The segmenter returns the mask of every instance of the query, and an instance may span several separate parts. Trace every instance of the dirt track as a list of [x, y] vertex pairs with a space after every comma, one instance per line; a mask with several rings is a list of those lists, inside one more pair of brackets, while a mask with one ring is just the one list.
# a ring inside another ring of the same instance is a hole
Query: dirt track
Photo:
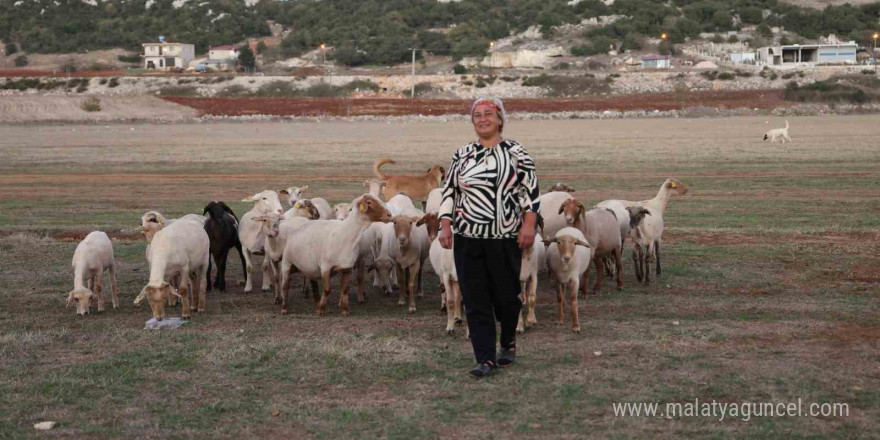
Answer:
[[87, 97], [75, 96], [50, 96], [28, 95], [26, 96], [3, 96], [0, 100], [0, 122], [44, 122], [67, 121], [85, 122], [94, 121], [126, 121], [137, 120], [160, 121], [177, 121], [196, 117], [196, 112], [187, 107], [178, 105], [148, 96], [100, 96], [102, 110], [98, 112], [86, 112], [80, 107]]
[[[471, 101], [465, 100], [418, 99], [420, 100], [367, 98], [357, 99], [335, 98], [204, 98], [170, 97], [165, 100], [194, 108], [202, 115], [221, 116], [271, 115], [278, 116], [355, 116], [376, 115], [380, 116], [419, 115], [435, 116], [466, 113]], [[768, 109], [787, 105], [782, 99], [782, 90], [761, 90], [757, 91], [722, 91], [654, 94], [562, 99], [510, 99], [505, 101], [506, 110], [510, 113], [519, 112], [542, 113], [580, 111], [678, 110], [695, 107]]]

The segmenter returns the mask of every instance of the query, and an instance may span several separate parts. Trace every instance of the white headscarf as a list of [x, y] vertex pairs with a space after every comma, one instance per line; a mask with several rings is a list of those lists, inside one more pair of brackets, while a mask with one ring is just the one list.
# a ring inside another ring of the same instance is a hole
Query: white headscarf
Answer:
[[500, 116], [502, 125], [506, 125], [507, 119], [507, 115], [502, 102], [501, 98], [495, 98], [491, 99], [489, 98], [481, 97], [476, 100], [472, 103], [470, 113], [473, 120], [473, 114], [477, 105], [481, 103], [489, 103], [496, 107], [496, 111], [500, 112]]

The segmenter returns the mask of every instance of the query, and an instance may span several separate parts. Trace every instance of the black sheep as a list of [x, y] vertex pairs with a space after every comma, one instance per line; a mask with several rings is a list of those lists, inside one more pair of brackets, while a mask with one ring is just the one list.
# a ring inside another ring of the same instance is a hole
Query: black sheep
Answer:
[[[248, 275], [245, 270], [246, 265], [238, 235], [239, 220], [230, 207], [221, 201], [211, 201], [204, 209], [203, 214], [209, 214], [209, 218], [205, 221], [204, 228], [210, 239], [210, 253], [217, 265], [217, 273], [213, 286], [222, 292], [226, 289], [225, 276], [226, 263], [229, 250], [234, 247], [239, 253], [242, 263], [243, 274], [246, 280]], [[212, 291], [211, 276], [212, 263], [209, 258], [207, 277], [207, 291]]]

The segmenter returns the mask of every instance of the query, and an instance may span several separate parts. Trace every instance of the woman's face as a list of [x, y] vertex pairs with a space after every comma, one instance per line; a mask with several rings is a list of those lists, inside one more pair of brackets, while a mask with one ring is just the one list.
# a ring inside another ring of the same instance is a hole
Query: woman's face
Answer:
[[478, 136], [483, 138], [492, 136], [500, 132], [502, 122], [499, 118], [495, 107], [487, 103], [481, 103], [476, 106], [474, 110], [472, 119], [475, 130]]

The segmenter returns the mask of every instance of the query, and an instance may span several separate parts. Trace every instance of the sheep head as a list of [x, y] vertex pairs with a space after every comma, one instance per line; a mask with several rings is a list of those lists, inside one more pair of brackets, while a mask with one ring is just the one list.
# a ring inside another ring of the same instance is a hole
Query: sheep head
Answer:
[[586, 211], [585, 207], [582, 202], [581, 202], [576, 199], [569, 199], [564, 201], [560, 207], [558, 214], [564, 215], [567, 225], [574, 227], [579, 227], [582, 221]]
[[281, 205], [277, 192], [272, 190], [264, 190], [262, 192], [249, 196], [242, 200], [244, 202], [254, 202], [254, 209], [263, 214], [277, 213], [279, 215], [283, 215], [284, 212]]
[[544, 240], [544, 244], [548, 245], [555, 243], [557, 247], [560, 258], [565, 266], [570, 264], [573, 258], [576, 248], [578, 245], [590, 248], [588, 243], [574, 236], [565, 234], [560, 234], [553, 238]]
[[384, 188], [388, 182], [385, 180], [373, 179], [369, 179], [364, 182], [364, 187], [368, 189], [368, 193], [376, 197], [380, 197]]
[[334, 210], [335, 218], [339, 220], [343, 220], [349, 216], [352, 208], [352, 205], [349, 203], [341, 203], [334, 206]]
[[629, 212], [630, 218], [630, 228], [633, 229], [637, 228], [646, 215], [650, 215], [650, 211], [644, 207], [638, 206], [634, 206], [632, 207], [628, 207], [625, 209]]
[[392, 216], [381, 201], [369, 194], [365, 194], [352, 202], [352, 206], [357, 207], [357, 214], [360, 218], [369, 222], [380, 222], [387, 223], [392, 221]]
[[182, 299], [177, 290], [168, 283], [163, 281], [157, 285], [153, 285], [149, 284], [143, 288], [139, 295], [135, 299], [133, 304], [138, 305], [145, 297], [148, 300], [154, 317], [157, 321], [162, 321], [165, 316], [165, 306], [169, 299], [172, 295]]
[[427, 172], [427, 174], [435, 178], [438, 183], [438, 187], [441, 184], [445, 176], [445, 170], [442, 166], [434, 165]]
[[401, 248], [405, 248], [408, 246], [413, 227], [422, 218], [415, 216], [398, 215], [391, 218], [394, 225], [395, 235], [397, 239], [398, 245]]
[[254, 221], [261, 223], [261, 229], [266, 232], [267, 236], [273, 238], [278, 236], [280, 232], [280, 220], [284, 217], [272, 214], [264, 215], [253, 217]]
[[67, 299], [67, 303], [66, 307], [68, 307], [75, 302], [77, 307], [77, 314], [84, 316], [89, 314], [90, 300], [93, 294], [88, 288], [77, 288], [70, 292]]
[[306, 218], [311, 220], [315, 220], [320, 218], [320, 214], [316, 206], [309, 200], [300, 200], [293, 204], [293, 209], [297, 216]]
[[160, 223], [149, 222], [135, 229], [135, 231], [140, 232], [143, 234], [148, 244], [151, 243], [153, 238], [157, 232], [161, 230], [164, 226]]
[[292, 206], [298, 201], [303, 199], [303, 193], [308, 189], [308, 185], [304, 185], [306, 186], [298, 187], [293, 186], [285, 189], [280, 190], [279, 193], [280, 195], [288, 198], [288, 203]]
[[685, 195], [689, 189], [677, 179], [673, 178], [669, 178], [664, 182], [664, 186], [667, 190], [674, 191], [679, 195]]
[[427, 214], [422, 217], [416, 222], [416, 226], [426, 225], [429, 238], [429, 242], [433, 242], [435, 238], [439, 235], [440, 223], [441, 223], [438, 214], [433, 212]]

